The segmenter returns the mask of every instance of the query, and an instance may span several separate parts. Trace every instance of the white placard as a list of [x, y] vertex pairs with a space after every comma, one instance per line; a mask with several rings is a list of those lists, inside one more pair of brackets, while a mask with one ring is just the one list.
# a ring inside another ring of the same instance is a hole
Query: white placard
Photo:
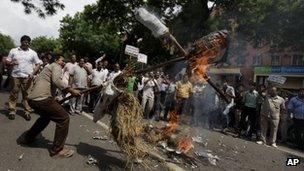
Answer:
[[147, 55], [139, 53], [137, 57], [138, 57], [138, 62], [144, 63], [147, 64], [148, 57], [147, 56]]
[[135, 57], [137, 57], [139, 53], [139, 48], [129, 45], [126, 45], [125, 52], [125, 54]]
[[283, 85], [286, 81], [286, 78], [278, 75], [270, 75], [267, 80], [269, 81]]

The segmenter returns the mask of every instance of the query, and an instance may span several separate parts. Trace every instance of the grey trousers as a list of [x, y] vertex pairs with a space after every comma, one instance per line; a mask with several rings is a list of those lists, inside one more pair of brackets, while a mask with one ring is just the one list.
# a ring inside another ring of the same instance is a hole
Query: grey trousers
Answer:
[[84, 95], [80, 95], [82, 96], [76, 98], [72, 98], [70, 101], [70, 109], [72, 113], [81, 113], [82, 111], [82, 109], [84, 101]]
[[[142, 102], [141, 105], [144, 112], [144, 116], [147, 118], [148, 118], [150, 113], [153, 108], [154, 104], [154, 97], [150, 97], [144, 94], [143, 94], [142, 98]], [[147, 108], [146, 106], [147, 104]]]

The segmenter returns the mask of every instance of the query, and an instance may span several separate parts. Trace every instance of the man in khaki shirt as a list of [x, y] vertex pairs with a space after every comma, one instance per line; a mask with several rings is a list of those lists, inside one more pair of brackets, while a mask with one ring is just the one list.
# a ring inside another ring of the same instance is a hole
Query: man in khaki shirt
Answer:
[[69, 157], [73, 155], [73, 150], [64, 149], [64, 145], [68, 134], [69, 124], [69, 115], [67, 111], [55, 100], [54, 95], [55, 89], [58, 88], [61, 90], [66, 91], [70, 93], [74, 96], [80, 96], [80, 92], [67, 86], [63, 81], [61, 77], [62, 75], [62, 68], [64, 64], [64, 59], [60, 56], [55, 58], [55, 62], [45, 67], [39, 75], [35, 81], [30, 93], [29, 92], [28, 100], [30, 107], [34, 109], [36, 113], [40, 115], [40, 116], [32, 127], [17, 139], [18, 144], [28, 145], [34, 142], [36, 138], [47, 126], [51, 121], [55, 122], [56, 126], [54, 139], [53, 146], [50, 151], [50, 156], [61, 157]]
[[261, 144], [266, 144], [266, 135], [268, 127], [270, 127], [270, 136], [269, 138], [270, 142], [269, 142], [272, 147], [277, 147], [276, 142], [278, 127], [280, 119], [280, 114], [285, 111], [285, 102], [283, 98], [277, 95], [277, 90], [275, 87], [271, 87], [269, 88], [267, 93], [268, 93], [261, 107], [261, 124], [262, 136], [261, 134], [262, 141], [259, 141], [256, 143]]
[[190, 96], [193, 92], [193, 86], [191, 82], [189, 80], [187, 75], [186, 74], [182, 76], [182, 80], [177, 82], [176, 86], [175, 99], [175, 100], [177, 104], [178, 110], [178, 114], [183, 114], [183, 112], [187, 112], [190, 110], [184, 110], [184, 111], [182, 110], [187, 108], [189, 104], [189, 100]]

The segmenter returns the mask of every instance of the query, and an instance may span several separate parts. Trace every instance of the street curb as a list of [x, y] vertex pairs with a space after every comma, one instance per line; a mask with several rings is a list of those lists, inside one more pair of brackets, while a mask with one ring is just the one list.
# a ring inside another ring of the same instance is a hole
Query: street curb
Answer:
[[[170, 171], [185, 171], [184, 169], [173, 163], [168, 162], [164, 162], [164, 164], [167, 168]], [[107, 125], [100, 121], [99, 121], [96, 123], [104, 129], [108, 131], [111, 129], [107, 126]], [[85, 112], [82, 112], [82, 115], [86, 117], [91, 120], [93, 120], [93, 117], [89, 114]], [[154, 156], [164, 161], [166, 160], [163, 158], [155, 152], [153, 150], [152, 155]]]
[[[95, 124], [98, 124], [100, 126], [104, 129], [108, 131], [111, 129], [107, 126], [107, 125], [100, 121], [99, 121]], [[89, 114], [85, 112], [82, 112], [82, 115], [93, 121], [93, 117]]]

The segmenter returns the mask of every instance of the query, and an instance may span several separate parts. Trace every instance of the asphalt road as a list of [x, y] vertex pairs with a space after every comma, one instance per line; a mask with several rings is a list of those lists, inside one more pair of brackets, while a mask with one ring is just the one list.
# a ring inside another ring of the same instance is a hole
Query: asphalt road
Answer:
[[[7, 102], [8, 96], [8, 92], [0, 92], [0, 136], [1, 134], [0, 143], [0, 170], [3, 171], [12, 170], [16, 171], [21, 170], [37, 170], [41, 171], [46, 170], [67, 170], [80, 171], [109, 170], [124, 170], [124, 164], [121, 153], [115, 144], [108, 140], [106, 141], [93, 139], [94, 131], [99, 131], [101, 136], [109, 134], [99, 126], [83, 116], [71, 116], [69, 135], [66, 144], [70, 148], [76, 151], [72, 158], [64, 159], [54, 159], [49, 156], [48, 150], [51, 145], [53, 139], [55, 124], [52, 122], [42, 134], [45, 139], [41, 139], [31, 147], [24, 147], [17, 145], [16, 140], [23, 132], [30, 128], [38, 116], [34, 114], [31, 121], [26, 121], [22, 116], [22, 112], [18, 109], [16, 119], [12, 121], [8, 119], [6, 115], [7, 114], [4, 103]], [[93, 156], [100, 162], [98, 166], [88, 166], [86, 163], [89, 155]], [[19, 157], [23, 154], [23, 158], [19, 161]]]
[[[109, 136], [108, 131], [101, 126], [92, 122], [91, 120], [84, 116], [71, 116], [69, 135], [66, 144], [68, 147], [75, 150], [75, 154], [72, 158], [64, 159], [54, 159], [49, 156], [48, 150], [51, 146], [54, 134], [55, 124], [52, 122], [42, 134], [44, 138], [40, 140], [31, 147], [24, 147], [17, 145], [16, 140], [22, 133], [30, 128], [38, 116], [34, 114], [31, 121], [26, 121], [22, 116], [22, 112], [19, 107], [16, 118], [13, 122], [6, 117], [7, 111], [4, 104], [8, 101], [8, 92], [1, 91], [0, 96], [0, 171], [33, 171], [59, 171], [63, 170], [80, 171], [109, 170], [126, 170], [123, 156], [115, 143], [110, 140], [93, 140], [94, 132], [99, 131], [99, 136]], [[255, 143], [236, 138], [216, 132], [197, 128], [192, 132], [193, 136], [198, 135], [202, 136], [204, 141], [209, 145], [195, 145], [196, 150], [200, 147], [210, 151], [220, 158], [216, 166], [211, 165], [206, 160], [199, 164], [199, 168], [192, 169], [183, 164], [178, 165], [186, 170], [248, 170], [252, 171], [259, 170], [272, 170], [276, 171], [281, 170], [304, 170], [304, 156], [303, 152], [283, 147], [277, 149], [265, 146], [260, 146]], [[300, 165], [292, 167], [285, 167], [286, 159], [291, 157], [300, 157]], [[97, 159], [99, 162], [97, 166], [90, 166], [86, 164], [89, 155]], [[152, 170], [167, 170], [158, 163], [153, 163]], [[106, 125], [110, 122], [107, 116], [102, 121]], [[145, 170], [136, 165], [133, 170]], [[22, 159], [19, 159], [22, 154]]]

